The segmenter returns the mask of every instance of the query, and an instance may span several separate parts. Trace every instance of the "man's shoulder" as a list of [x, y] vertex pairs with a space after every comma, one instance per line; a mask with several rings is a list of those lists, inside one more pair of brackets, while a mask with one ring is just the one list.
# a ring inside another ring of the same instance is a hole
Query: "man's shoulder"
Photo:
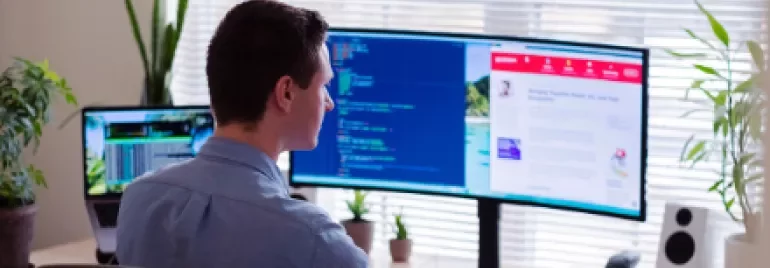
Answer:
[[147, 172], [135, 178], [132, 184], [155, 183], [162, 183], [172, 179], [185, 176], [200, 174], [195, 172], [194, 165], [192, 164], [193, 160], [190, 160], [186, 160], [178, 163], [174, 163], [160, 168], [156, 170]]
[[305, 201], [295, 200], [291, 201], [292, 205], [287, 211], [292, 214], [295, 219], [307, 227], [310, 231], [317, 245], [316, 249], [322, 251], [322, 254], [327, 255], [321, 259], [329, 258], [333, 259], [350, 261], [354, 262], [359, 261], [365, 262], [367, 259], [365, 253], [359, 248], [354, 243], [340, 224], [332, 219], [322, 208], [312, 203]]
[[339, 224], [335, 222], [325, 210], [313, 203], [305, 201], [288, 198], [283, 198], [280, 200], [281, 204], [281, 213], [285, 213], [288, 218], [292, 221], [300, 224], [314, 233], [319, 233], [325, 231], [334, 231], [341, 228]]

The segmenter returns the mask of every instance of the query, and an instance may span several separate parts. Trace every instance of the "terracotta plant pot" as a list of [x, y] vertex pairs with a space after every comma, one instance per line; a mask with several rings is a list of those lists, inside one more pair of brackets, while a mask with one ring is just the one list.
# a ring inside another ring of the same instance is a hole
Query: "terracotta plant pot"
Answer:
[[33, 236], [34, 219], [37, 209], [37, 205], [28, 205], [28, 206], [12, 209], [0, 209], [0, 267], [7, 268], [27, 268], [29, 264], [30, 249]]
[[370, 253], [372, 247], [373, 241], [374, 226], [372, 222], [364, 220], [360, 221], [346, 220], [342, 224], [347, 233], [352, 239], [357, 246], [363, 250], [366, 254]]
[[412, 240], [410, 239], [400, 240], [396, 239], [392, 239], [390, 242], [390, 252], [392, 259], [393, 263], [404, 263], [408, 262], [411, 255], [412, 247]]

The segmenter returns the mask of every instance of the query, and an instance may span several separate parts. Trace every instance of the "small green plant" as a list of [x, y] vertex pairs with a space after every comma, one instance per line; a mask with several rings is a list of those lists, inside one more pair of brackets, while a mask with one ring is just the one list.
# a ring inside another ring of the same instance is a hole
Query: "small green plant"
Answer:
[[399, 214], [394, 216], [395, 226], [395, 230], [396, 240], [407, 240], [408, 238], [408, 232], [406, 227], [404, 223], [403, 222], [403, 214]]
[[[766, 71], [765, 56], [759, 44], [755, 41], [739, 42], [730, 39], [730, 35], [721, 23], [696, 0], [697, 7], [707, 19], [718, 42], [713, 44], [689, 29], [684, 30], [691, 38], [703, 44], [709, 49], [704, 53], [684, 53], [667, 50], [670, 55], [681, 59], [698, 60], [692, 66], [705, 76], [695, 80], [685, 94], [685, 100], [702, 106], [681, 115], [687, 117], [701, 113], [712, 115], [712, 135], [704, 137], [693, 135], [686, 141], [683, 147], [680, 160], [691, 168], [698, 164], [708, 167], [707, 161], [716, 160], [719, 164], [715, 172], [718, 178], [707, 190], [720, 196], [724, 209], [734, 221], [743, 223], [746, 229], [747, 237], [755, 237], [759, 227], [756, 223], [756, 209], [752, 204], [750, 189], [753, 183], [764, 177], [761, 168], [762, 158], [757, 149], [761, 143], [763, 107], [767, 97], [758, 86], [759, 79]], [[753, 59], [755, 70], [743, 79], [739, 79], [742, 72], [735, 71], [734, 66], [738, 53], [742, 52], [744, 45]], [[690, 88], [699, 91], [706, 100], [694, 100], [689, 97]], [[742, 216], [736, 216], [732, 209], [735, 204], [740, 205]]]
[[40, 63], [34, 63], [26, 59], [16, 58], [12, 66], [0, 74], [0, 208], [11, 209], [35, 203], [34, 186], [48, 187], [43, 172], [30, 164], [26, 164], [23, 158], [23, 150], [31, 145], [35, 153], [43, 133], [43, 128], [50, 120], [51, 106], [55, 97], [63, 97], [67, 103], [76, 106], [77, 101], [65, 79], [60, 77], [50, 69], [47, 61]]
[[152, 18], [149, 55], [143, 39], [132, 1], [130, 0], [125, 0], [125, 4], [131, 25], [133, 35], [140, 53], [145, 74], [145, 90], [143, 93], [143, 104], [149, 106], [168, 105], [172, 104], [169, 88], [171, 77], [171, 71], [176, 51], [181, 35], [184, 24], [186, 12], [188, 7], [188, 0], [177, 0], [176, 15], [175, 23], [167, 23], [161, 5], [166, 1], [158, 0], [154, 0]]
[[348, 208], [353, 215], [352, 221], [356, 222], [365, 221], [363, 217], [365, 214], [369, 213], [369, 209], [366, 203], [366, 198], [368, 193], [361, 190], [354, 190], [354, 199], [351, 201], [346, 201]]

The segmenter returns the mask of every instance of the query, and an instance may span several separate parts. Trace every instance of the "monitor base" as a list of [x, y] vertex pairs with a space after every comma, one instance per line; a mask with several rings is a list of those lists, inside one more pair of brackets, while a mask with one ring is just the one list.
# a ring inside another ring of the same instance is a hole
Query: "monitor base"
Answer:
[[501, 202], [496, 200], [491, 199], [479, 198], [477, 203], [478, 209], [477, 213], [479, 220], [479, 247], [478, 268], [500, 268], [499, 247], [499, 226], [501, 206]]
[[118, 265], [118, 262], [116, 258], [116, 254], [112, 252], [104, 252], [97, 248], [95, 251], [95, 255], [97, 262], [97, 263], [101, 264], [112, 265]]

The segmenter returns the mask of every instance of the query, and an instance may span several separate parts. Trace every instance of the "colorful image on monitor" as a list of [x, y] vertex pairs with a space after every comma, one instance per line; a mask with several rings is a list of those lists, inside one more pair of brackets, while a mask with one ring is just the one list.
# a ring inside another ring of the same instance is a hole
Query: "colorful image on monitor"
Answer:
[[132, 181], [143, 174], [157, 170], [165, 166], [192, 158], [213, 132], [213, 119], [208, 109], [199, 107], [181, 107], [170, 109], [108, 108], [85, 109], [83, 113], [83, 131], [85, 171], [85, 190], [87, 195], [95, 196], [121, 193]]

